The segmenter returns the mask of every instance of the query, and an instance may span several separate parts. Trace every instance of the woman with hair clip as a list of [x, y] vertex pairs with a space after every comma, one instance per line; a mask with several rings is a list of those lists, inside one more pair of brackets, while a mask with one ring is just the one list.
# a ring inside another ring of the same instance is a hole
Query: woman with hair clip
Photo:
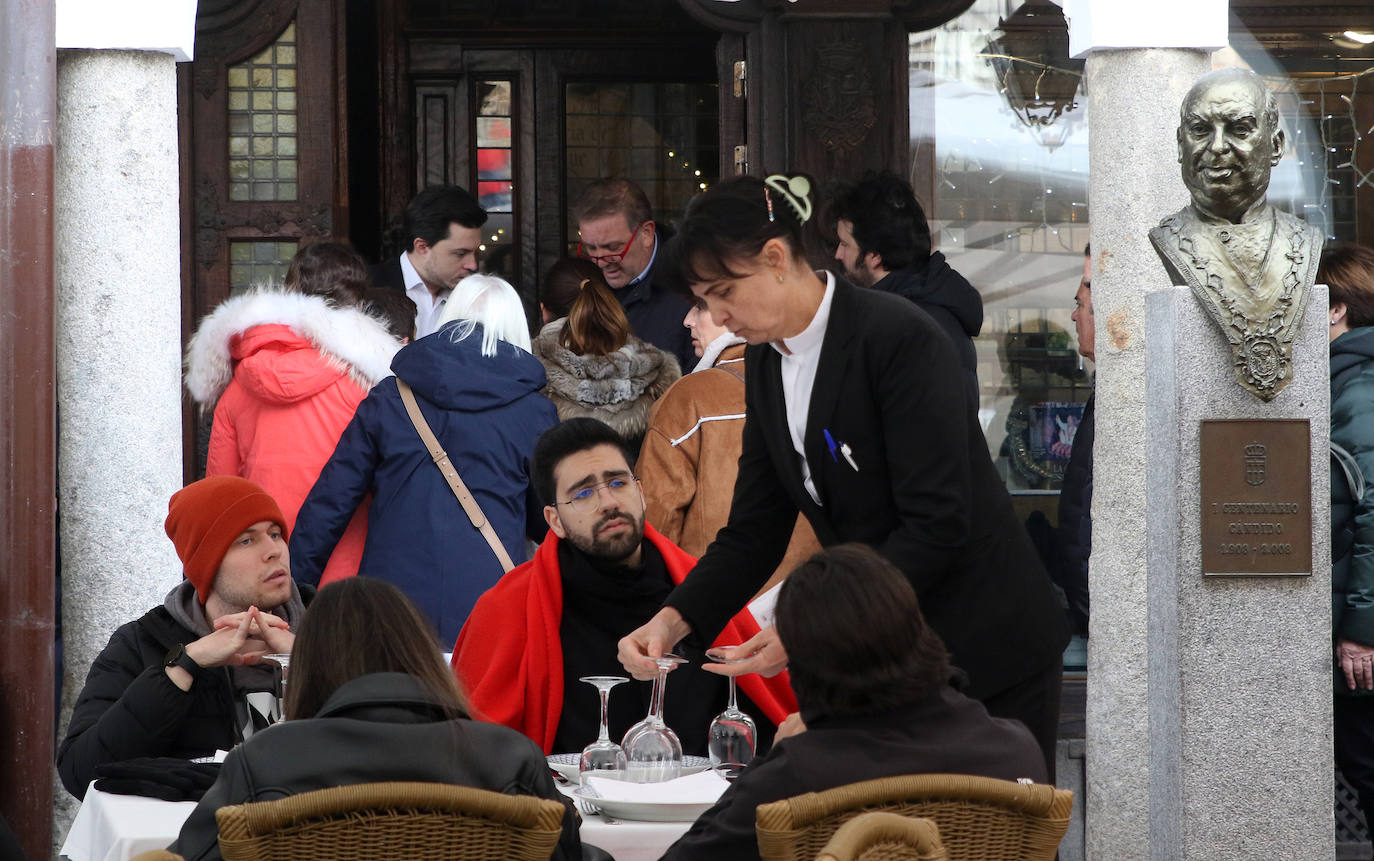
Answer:
[[433, 623], [444, 644], [452, 644], [477, 598], [500, 578], [506, 568], [488, 539], [470, 520], [408, 413], [396, 378], [409, 384], [424, 419], [491, 527], [510, 561], [516, 565], [527, 559], [525, 537], [541, 538], [547, 529], [540, 507], [529, 491], [529, 463], [537, 438], [557, 421], [554, 409], [539, 393], [545, 382], [544, 369], [528, 351], [529, 337], [520, 297], [508, 283], [492, 276], [472, 275], [460, 282], [448, 298], [439, 330], [400, 349], [391, 365], [395, 375], [378, 384], [361, 404], [305, 502], [291, 536], [292, 572], [297, 581], [314, 583], [346, 523], [370, 490], [374, 496], [359, 574], [386, 580], [399, 587]]
[[[396, 587], [370, 578], [351, 578], [320, 591], [296, 633], [285, 705], [286, 721], [258, 733], [228, 754], [214, 783], [186, 821], [172, 850], [192, 861], [220, 858], [215, 811], [225, 805], [277, 799], [330, 787], [387, 781], [444, 783], [562, 801], [541, 751], [530, 740], [508, 728], [471, 719], [465, 697], [444, 663], [427, 622]], [[552, 858], [571, 861], [582, 857], [576, 814], [568, 806], [563, 818], [563, 834]]]
[[681, 375], [676, 358], [631, 334], [628, 319], [596, 263], [582, 258], [562, 258], [552, 266], [539, 286], [539, 299], [545, 323], [533, 342], [533, 351], [547, 371], [548, 383], [544, 392], [556, 406], [560, 420], [576, 417], [592, 417], [609, 425], [621, 435], [633, 451], [639, 451], [653, 404]]
[[[381, 321], [357, 308], [368, 282], [367, 266], [348, 244], [324, 240], [303, 247], [291, 260], [283, 287], [262, 286], [224, 302], [203, 320], [186, 351], [186, 386], [203, 411], [214, 411], [205, 475], [234, 475], [256, 482], [279, 503], [291, 532], [299, 509], [358, 406], [372, 386], [389, 374], [388, 366], [398, 347]], [[365, 503], [351, 522], [325, 566], [322, 583], [356, 574], [366, 538], [367, 509]]]
[[[1057, 726], [1061, 654], [1070, 637], [1054, 591], [992, 465], [974, 411], [968, 409], [957, 354], [932, 317], [900, 296], [855, 288], [826, 272], [813, 272], [804, 255], [803, 227], [814, 212], [809, 179], [775, 174], [765, 179], [744, 176], [722, 182], [692, 201], [666, 261], [719, 324], [746, 340], [746, 415], [738, 476], [729, 518], [693, 571], [652, 619], [620, 641], [620, 660], [638, 678], [650, 677], [656, 665], [649, 658], [666, 652], [690, 632], [710, 640], [768, 578], [783, 557], [799, 511], [810, 521], [822, 546], [851, 541], [871, 545], [908, 576], [930, 624], [949, 647], [954, 663], [969, 673], [969, 694], [983, 701], [992, 715], [1021, 719], [1038, 738], [1051, 775]], [[709, 667], [724, 674], [776, 673], [787, 665], [786, 651], [771, 627], [730, 653], [744, 662]]]

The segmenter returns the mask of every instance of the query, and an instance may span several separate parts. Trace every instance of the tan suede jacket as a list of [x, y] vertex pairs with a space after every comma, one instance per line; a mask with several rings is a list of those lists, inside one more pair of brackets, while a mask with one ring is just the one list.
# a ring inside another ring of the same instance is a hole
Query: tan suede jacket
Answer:
[[[745, 409], [744, 344], [738, 344], [723, 350], [713, 367], [688, 374], [670, 387], [654, 405], [636, 468], [646, 501], [646, 519], [665, 536], [694, 556], [701, 556], [728, 518], [741, 451]], [[789, 547], [782, 563], [761, 591], [772, 587], [797, 565], [821, 548], [809, 523], [800, 515]]]

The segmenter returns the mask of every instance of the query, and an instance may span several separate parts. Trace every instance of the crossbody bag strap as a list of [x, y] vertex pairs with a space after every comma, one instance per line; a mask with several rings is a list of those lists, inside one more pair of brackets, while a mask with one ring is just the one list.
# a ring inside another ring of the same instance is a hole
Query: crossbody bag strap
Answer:
[[402, 401], [411, 420], [434, 462], [447, 482], [474, 527], [479, 530], [500, 562], [505, 572], [509, 572], [514, 566], [510, 557], [480, 506], [458, 474], [448, 455], [433, 433], [427, 421], [421, 412], [411, 387], [398, 377], [397, 385]]

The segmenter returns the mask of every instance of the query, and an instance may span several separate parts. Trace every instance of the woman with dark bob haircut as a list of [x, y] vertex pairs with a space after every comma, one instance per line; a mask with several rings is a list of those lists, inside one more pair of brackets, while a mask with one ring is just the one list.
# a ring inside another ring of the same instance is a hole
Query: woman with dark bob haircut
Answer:
[[[666, 254], [666, 265], [719, 324], [749, 342], [746, 352], [746, 404], [741, 457], [729, 518], [693, 570], [652, 619], [620, 641], [620, 662], [639, 679], [653, 675], [651, 656], [663, 653], [691, 632], [709, 642], [770, 576], [782, 559], [799, 512], [810, 522], [823, 547], [854, 541], [873, 547], [906, 575], [931, 626], [969, 677], [969, 692], [995, 715], [1020, 719], [1035, 733], [1048, 764], [1053, 762], [1063, 650], [1070, 636], [1053, 587], [994, 467], [974, 409], [968, 404], [959, 359], [949, 338], [929, 315], [901, 296], [855, 287], [808, 265], [803, 231], [816, 208], [809, 179], [802, 176], [773, 175], [764, 179], [737, 176], [695, 198]], [[771, 627], [730, 653], [743, 662], [707, 667], [722, 674], [775, 673], [787, 665], [789, 656]]]
[[956, 690], [944, 645], [924, 619], [914, 590], [900, 571], [871, 548], [860, 544], [842, 544], [813, 555], [782, 581], [774, 625], [788, 653], [790, 681], [802, 710], [781, 727], [771, 752], [753, 762], [722, 796], [664, 856], [668, 861], [707, 858], [717, 861], [758, 859], [754, 812], [759, 804], [880, 777], [923, 773], [964, 774], [1012, 780], [1024, 777], [1043, 782], [1047, 775], [1036, 740], [1020, 722], [990, 717], [983, 706]]
[[[186, 821], [172, 850], [191, 860], [220, 858], [215, 811], [223, 805], [275, 799], [318, 789], [378, 781], [435, 782], [561, 800], [540, 749], [514, 730], [469, 719], [465, 698], [444, 662], [428, 622], [396, 587], [378, 579], [359, 577], [333, 583], [320, 591], [297, 630], [284, 709], [288, 720], [255, 734], [226, 757], [217, 779]], [[568, 807], [563, 820], [563, 836], [552, 858], [568, 860], [582, 858], [576, 814]]]

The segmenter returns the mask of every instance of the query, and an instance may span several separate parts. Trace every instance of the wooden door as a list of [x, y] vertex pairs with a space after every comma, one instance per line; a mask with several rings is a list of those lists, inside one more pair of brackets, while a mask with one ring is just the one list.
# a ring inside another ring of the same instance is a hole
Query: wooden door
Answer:
[[[196, 58], [179, 76], [182, 131], [183, 340], [188, 340], [202, 317], [235, 291], [259, 282], [280, 280], [301, 239], [348, 234], [346, 129], [345, 115], [338, 107], [345, 84], [341, 59], [342, 5], [336, 0], [202, 0], [198, 7]], [[209, 425], [194, 415], [188, 402], [185, 426], [185, 478], [192, 481], [202, 473]]]

